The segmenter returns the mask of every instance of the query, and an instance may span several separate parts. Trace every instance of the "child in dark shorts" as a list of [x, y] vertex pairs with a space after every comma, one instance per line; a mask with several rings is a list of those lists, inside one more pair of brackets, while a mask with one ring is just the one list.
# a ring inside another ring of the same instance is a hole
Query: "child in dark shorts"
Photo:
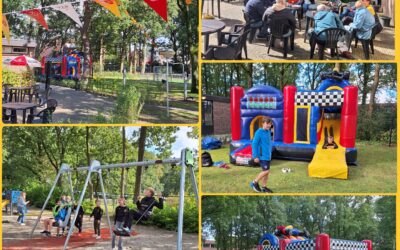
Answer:
[[[271, 156], [272, 149], [271, 140], [271, 135], [272, 119], [269, 117], [262, 117], [262, 127], [257, 130], [254, 136], [252, 144], [252, 155], [255, 163], [259, 163], [262, 169], [262, 172], [258, 174], [256, 178], [250, 183], [250, 187], [257, 192], [263, 192], [272, 193], [272, 190], [266, 187], [268, 178], [269, 177]], [[262, 187], [259, 186], [259, 181], [262, 181]]]

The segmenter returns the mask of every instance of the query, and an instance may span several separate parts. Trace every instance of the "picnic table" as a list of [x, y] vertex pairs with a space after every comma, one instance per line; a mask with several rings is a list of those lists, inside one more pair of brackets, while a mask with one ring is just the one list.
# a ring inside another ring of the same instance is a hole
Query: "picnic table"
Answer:
[[35, 109], [37, 105], [32, 103], [20, 102], [10, 102], [8, 103], [3, 103], [2, 106], [3, 110], [3, 114], [4, 114], [6, 110], [11, 110], [11, 118], [12, 118], [11, 122], [14, 124], [16, 124], [18, 119], [17, 118], [17, 112], [18, 110], [22, 110], [23, 114], [22, 121], [22, 123], [26, 124], [26, 112], [29, 108], [30, 112], [30, 114], [33, 114]]
[[218, 19], [202, 19], [202, 35], [205, 36], [204, 43], [204, 51], [207, 51], [209, 44], [209, 35], [213, 33], [218, 33], [225, 28], [225, 23], [222, 21]]

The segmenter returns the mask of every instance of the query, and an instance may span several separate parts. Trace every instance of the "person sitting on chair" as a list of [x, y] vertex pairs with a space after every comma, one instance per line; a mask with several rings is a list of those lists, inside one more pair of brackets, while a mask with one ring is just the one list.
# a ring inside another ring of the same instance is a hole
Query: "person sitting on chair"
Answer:
[[[316, 39], [316, 35], [320, 32], [325, 29], [332, 28], [339, 28], [343, 29], [344, 27], [337, 14], [329, 10], [329, 7], [323, 4], [321, 4], [317, 6], [317, 12], [314, 17], [315, 22], [314, 27], [314, 29], [310, 29], [308, 33], [308, 35], [310, 39], [310, 41], [313, 41], [313, 39]], [[322, 37], [322, 34], [319, 38], [319, 39], [325, 41], [327, 37]]]
[[150, 187], [146, 189], [144, 193], [145, 197], [140, 200], [141, 201], [137, 200], [136, 203], [138, 210], [134, 210], [132, 209], [130, 210], [125, 218], [123, 228], [121, 229], [117, 229], [117, 231], [124, 231], [128, 233], [129, 233], [133, 224], [133, 221], [139, 222], [141, 220], [147, 220], [152, 215], [152, 211], [154, 207], [156, 207], [160, 209], [164, 209], [163, 208], [164, 199], [160, 193], [159, 197], [159, 201], [158, 201], [154, 198], [155, 192], [156, 191], [152, 188]]
[[296, 19], [294, 15], [293, 14], [291, 9], [287, 8], [287, 4], [286, 0], [277, 0], [275, 4], [266, 10], [263, 17], [264, 23], [267, 27], [269, 27], [271, 20], [279, 20], [279, 24], [280, 23], [286, 24], [290, 26], [292, 30], [295, 30], [296, 26]]
[[334, 141], [333, 129], [334, 128], [330, 127], [329, 136], [327, 130], [327, 129], [325, 126], [324, 133], [325, 137], [325, 141], [323, 147], [323, 149], [337, 149], [338, 147], [336, 143]]
[[66, 210], [62, 204], [61, 200], [57, 200], [56, 204], [53, 208], [53, 217], [51, 218], [46, 219], [43, 221], [44, 227], [44, 231], [41, 232], [41, 234], [43, 234], [46, 236], [51, 236], [51, 230], [53, 226], [57, 227], [57, 236], [59, 236], [59, 232], [60, 228], [59, 227], [63, 222], [66, 216]]
[[[248, 16], [251, 21], [255, 23], [263, 20], [263, 15], [266, 10], [271, 6], [272, 6], [274, 1], [272, 0], [250, 0], [246, 3], [244, 11]], [[259, 38], [266, 38], [267, 36], [267, 30], [265, 26], [266, 25], [263, 25], [258, 35], [256, 36]]]

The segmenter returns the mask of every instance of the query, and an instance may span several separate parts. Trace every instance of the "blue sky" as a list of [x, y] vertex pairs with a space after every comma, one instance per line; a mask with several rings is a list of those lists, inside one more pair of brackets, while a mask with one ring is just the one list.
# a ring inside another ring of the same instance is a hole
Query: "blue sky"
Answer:
[[[173, 154], [172, 157], [180, 157], [180, 154], [182, 149], [187, 147], [189, 148], [198, 150], [198, 140], [193, 139], [188, 137], [187, 134], [188, 132], [192, 131], [192, 127], [183, 126], [179, 126], [179, 130], [174, 134], [176, 136], [176, 140], [174, 144], [172, 146], [172, 150]], [[129, 139], [134, 131], [137, 131], [141, 128], [139, 127], [126, 127], [126, 134]], [[147, 148], [147, 150], [151, 152], [154, 151], [154, 148]]]

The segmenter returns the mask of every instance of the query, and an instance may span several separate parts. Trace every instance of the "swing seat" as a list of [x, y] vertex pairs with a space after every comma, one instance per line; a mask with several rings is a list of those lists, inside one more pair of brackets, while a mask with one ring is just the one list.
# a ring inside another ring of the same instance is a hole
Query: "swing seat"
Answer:
[[121, 231], [117, 230], [115, 230], [113, 231], [116, 236], [126, 237], [130, 237], [131, 236], [130, 232], [124, 231], [126, 230]]

